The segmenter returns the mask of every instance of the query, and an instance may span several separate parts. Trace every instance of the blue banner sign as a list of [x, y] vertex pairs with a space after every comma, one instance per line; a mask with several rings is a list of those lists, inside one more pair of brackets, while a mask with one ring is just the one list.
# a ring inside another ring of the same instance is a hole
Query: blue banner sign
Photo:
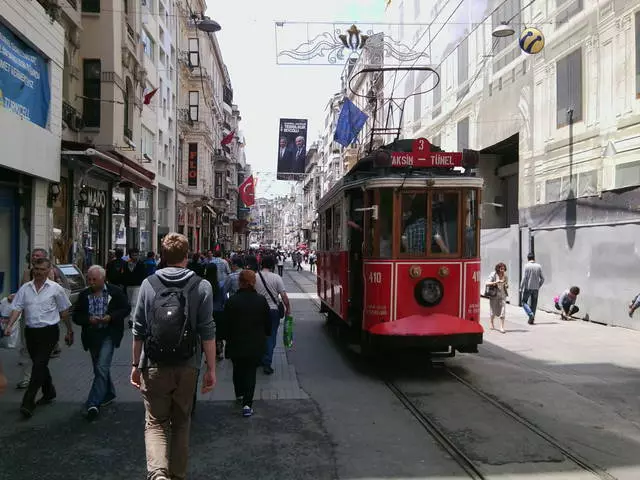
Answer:
[[0, 106], [17, 114], [23, 119], [28, 120], [44, 128], [46, 127], [50, 103], [50, 91], [48, 65], [47, 60], [14, 35], [6, 26], [0, 24]]

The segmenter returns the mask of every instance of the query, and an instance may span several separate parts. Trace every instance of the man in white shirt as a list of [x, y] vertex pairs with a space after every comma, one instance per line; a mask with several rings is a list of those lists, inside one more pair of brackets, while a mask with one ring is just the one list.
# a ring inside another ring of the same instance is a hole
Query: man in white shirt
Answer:
[[275, 260], [273, 256], [267, 256], [262, 259], [262, 269], [256, 277], [256, 283], [255, 288], [257, 292], [265, 297], [269, 306], [271, 323], [271, 335], [267, 340], [266, 351], [262, 361], [263, 369], [265, 374], [269, 375], [275, 373], [272, 367], [273, 353], [276, 343], [278, 329], [281, 317], [278, 310], [278, 297], [280, 297], [285, 308], [285, 316], [290, 315], [290, 303], [284, 285], [283, 278], [274, 273], [275, 267]]
[[[26, 283], [19, 289], [12, 303], [12, 311], [4, 333], [10, 336], [13, 326], [22, 313], [25, 324], [25, 338], [28, 352], [32, 361], [32, 369], [30, 381], [23, 398], [20, 411], [25, 418], [31, 418], [37, 405], [43, 405], [51, 403], [56, 398], [56, 393], [48, 366], [50, 356], [59, 338], [59, 323], [62, 318], [65, 323], [67, 331], [65, 338], [67, 345], [71, 345], [73, 341], [73, 333], [68, 313], [71, 303], [64, 289], [58, 284], [47, 278], [51, 269], [51, 262], [45, 258], [38, 258], [33, 265], [33, 280]], [[41, 388], [43, 395], [36, 403], [35, 397]]]

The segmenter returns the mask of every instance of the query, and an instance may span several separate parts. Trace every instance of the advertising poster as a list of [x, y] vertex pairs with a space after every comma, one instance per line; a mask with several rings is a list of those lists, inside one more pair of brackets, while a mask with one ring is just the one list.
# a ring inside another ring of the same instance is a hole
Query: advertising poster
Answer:
[[197, 187], [198, 183], [198, 143], [188, 143], [188, 187]]
[[305, 171], [307, 151], [307, 127], [308, 121], [305, 119], [280, 119], [279, 131], [277, 165], [277, 180], [298, 180], [303, 175]]

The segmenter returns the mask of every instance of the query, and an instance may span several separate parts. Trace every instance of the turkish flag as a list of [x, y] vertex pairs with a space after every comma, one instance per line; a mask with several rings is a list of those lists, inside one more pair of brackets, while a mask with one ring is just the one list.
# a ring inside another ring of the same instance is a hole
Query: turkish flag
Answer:
[[255, 201], [254, 197], [255, 195], [255, 187], [253, 175], [251, 175], [243, 181], [239, 188], [239, 192], [240, 198], [244, 205], [248, 207], [254, 205]]
[[221, 144], [223, 146], [227, 145], [228, 144], [233, 140], [235, 133], [235, 131], [232, 131], [222, 139]]
[[144, 96], [144, 105], [149, 105], [151, 102], [152, 97], [155, 95], [158, 90], [158, 88], [155, 88], [155, 89], [145, 95]]

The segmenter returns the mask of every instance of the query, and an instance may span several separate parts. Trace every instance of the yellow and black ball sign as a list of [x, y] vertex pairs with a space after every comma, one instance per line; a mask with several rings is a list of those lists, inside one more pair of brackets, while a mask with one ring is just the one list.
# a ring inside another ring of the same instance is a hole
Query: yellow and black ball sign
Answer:
[[525, 53], [530, 54], [537, 54], [541, 52], [543, 48], [545, 43], [544, 36], [540, 30], [536, 28], [532, 27], [527, 27], [521, 34], [519, 39], [519, 43], [520, 47]]

